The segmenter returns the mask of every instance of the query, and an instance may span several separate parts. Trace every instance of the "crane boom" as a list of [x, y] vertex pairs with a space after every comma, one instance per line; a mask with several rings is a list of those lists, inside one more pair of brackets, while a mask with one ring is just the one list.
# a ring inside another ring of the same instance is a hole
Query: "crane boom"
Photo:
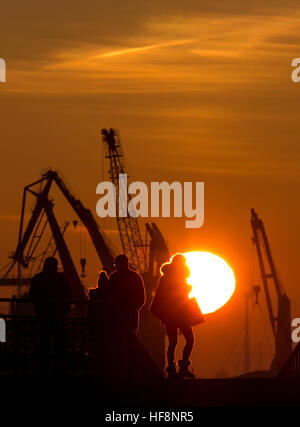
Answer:
[[[73, 298], [77, 301], [86, 301], [86, 297], [85, 292], [71, 257], [56, 219], [53, 212], [53, 203], [48, 198], [51, 182], [48, 181], [40, 193], [36, 193], [30, 189], [30, 186], [24, 187], [37, 197], [37, 201], [28, 224], [22, 237], [22, 231], [19, 235], [19, 242], [13, 258], [13, 262], [12, 267], [17, 261], [20, 270], [20, 266], [27, 268], [30, 259], [24, 258], [24, 252], [37, 223], [45, 211], [46, 214], [48, 223], [49, 223], [64, 270], [65, 275], [71, 289]], [[24, 202], [22, 211], [20, 229], [23, 229], [23, 223], [25, 204]], [[7, 273], [11, 270], [11, 266]]]
[[90, 210], [84, 207], [81, 201], [75, 198], [72, 194], [56, 171], [49, 171], [44, 175], [46, 176], [55, 181], [55, 182], [63, 194], [86, 228], [89, 234], [101, 262], [103, 266], [103, 269], [110, 273], [113, 269], [114, 261], [114, 257], [110, 249], [104, 239], [99, 229], [99, 227], [92, 214]]
[[[18, 263], [18, 279], [21, 279], [21, 267], [27, 268], [31, 257], [23, 256], [31, 236], [35, 233], [35, 229], [41, 217], [45, 213], [52, 232], [53, 237], [67, 278], [70, 283], [74, 299], [79, 300], [85, 300], [86, 298], [84, 290], [61, 232], [53, 212], [53, 204], [48, 198], [52, 183], [55, 182], [58, 187], [86, 228], [89, 234], [104, 269], [110, 273], [113, 269], [114, 257], [110, 249], [104, 239], [90, 210], [84, 207], [82, 203], [74, 197], [56, 171], [48, 170], [39, 180], [25, 187], [24, 191], [18, 243], [16, 250], [12, 257], [13, 261], [9, 267], [4, 277], [7, 277], [15, 264]], [[26, 200], [26, 196], [28, 192], [34, 195], [37, 200], [26, 228], [23, 233]], [[39, 183], [42, 187], [38, 192], [33, 189]], [[30, 253], [31, 256], [37, 245], [34, 245]]]
[[[252, 238], [256, 248], [261, 275], [268, 309], [270, 322], [275, 340], [275, 353], [270, 370], [278, 371], [287, 359], [292, 350], [291, 331], [291, 318], [290, 301], [287, 296], [283, 291], [274, 262], [271, 251], [270, 246], [263, 222], [258, 216], [254, 209], [251, 209], [251, 224], [253, 232], [253, 238]], [[275, 316], [270, 295], [269, 286], [269, 281], [272, 281], [277, 295], [277, 316]]]
[[64, 274], [70, 286], [73, 298], [77, 301], [86, 301], [86, 296], [84, 290], [77, 272], [67, 247], [61, 231], [53, 212], [53, 203], [48, 200], [44, 200], [44, 207], [48, 220], [53, 236], [64, 270]]
[[22, 205], [21, 223], [20, 224], [19, 239], [16, 251], [13, 258], [21, 265], [25, 266], [24, 253], [25, 248], [33, 232], [34, 228], [43, 209], [43, 205], [42, 201], [47, 198], [51, 187], [51, 182], [48, 181], [39, 195], [37, 202], [34, 208], [30, 220], [22, 237], [22, 233], [24, 220], [25, 200], [27, 191], [31, 192], [35, 195], [38, 195], [34, 192], [32, 192], [30, 188], [32, 186], [43, 181], [39, 180], [31, 185], [24, 188], [24, 193]]
[[155, 223], [151, 224], [147, 223], [145, 224], [147, 233], [149, 233], [150, 237], [150, 245], [149, 262], [148, 269], [151, 274], [158, 277], [160, 273], [160, 268], [163, 263], [167, 262], [170, 258], [170, 254], [167, 245], [163, 236], [161, 232]]

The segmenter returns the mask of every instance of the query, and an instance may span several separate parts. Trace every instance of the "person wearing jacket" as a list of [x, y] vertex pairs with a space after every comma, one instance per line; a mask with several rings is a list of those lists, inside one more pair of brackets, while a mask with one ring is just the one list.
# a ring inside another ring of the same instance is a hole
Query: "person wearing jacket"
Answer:
[[139, 312], [145, 302], [145, 292], [144, 283], [141, 275], [129, 267], [128, 257], [124, 254], [120, 254], [115, 259], [115, 264], [116, 270], [110, 274], [108, 284], [108, 297], [114, 304], [119, 312], [123, 327], [127, 328], [130, 330], [138, 330], [139, 324]]
[[54, 355], [55, 369], [56, 373], [62, 373], [62, 363], [66, 353], [66, 331], [65, 318], [69, 312], [72, 301], [72, 295], [70, 287], [63, 274], [58, 272], [58, 262], [56, 258], [52, 257], [48, 257], [45, 261], [42, 272], [35, 275], [32, 279], [29, 295], [34, 306], [35, 314], [39, 317], [40, 329], [40, 366], [42, 375], [47, 375], [50, 362], [50, 352], [52, 337], [54, 342]]
[[161, 276], [159, 280], [157, 290], [151, 305], [150, 310], [156, 317], [158, 317], [165, 326], [169, 342], [167, 352], [167, 361], [168, 359], [167, 373], [169, 378], [176, 376], [176, 368], [174, 359], [175, 351], [177, 343], [178, 329], [181, 331], [186, 341], [183, 351], [182, 360], [178, 360], [179, 369], [178, 376], [189, 378], [195, 378], [194, 374], [187, 369], [191, 363], [189, 359], [191, 354], [194, 342], [194, 338], [191, 323], [189, 319], [188, 312], [189, 294], [193, 286], [187, 285], [187, 279], [191, 273], [186, 263], [186, 258], [181, 254], [176, 254], [171, 258], [170, 262], [163, 264], [161, 268]]

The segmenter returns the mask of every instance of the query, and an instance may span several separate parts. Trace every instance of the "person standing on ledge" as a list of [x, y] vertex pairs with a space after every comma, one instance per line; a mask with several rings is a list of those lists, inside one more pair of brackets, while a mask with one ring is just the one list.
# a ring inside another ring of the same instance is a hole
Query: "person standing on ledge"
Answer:
[[129, 330], [138, 330], [139, 322], [139, 311], [145, 302], [145, 291], [143, 279], [140, 274], [130, 268], [128, 258], [125, 254], [120, 254], [115, 259], [115, 263], [116, 271], [112, 272], [109, 277], [108, 290], [109, 299], [114, 303], [122, 319], [123, 327]]
[[103, 300], [107, 298], [108, 290], [108, 281], [109, 279], [106, 272], [102, 270], [103, 271], [100, 271], [98, 275], [97, 286], [96, 288], [91, 288], [89, 291], [89, 300], [92, 301]]
[[168, 364], [167, 369], [168, 378], [174, 378], [177, 376], [176, 367], [174, 360], [177, 341], [178, 329], [181, 331], [186, 341], [183, 351], [182, 360], [178, 360], [179, 369], [178, 376], [184, 378], [195, 378], [194, 374], [187, 369], [191, 363], [189, 359], [193, 348], [194, 338], [192, 326], [204, 322], [200, 309], [194, 299], [189, 299], [189, 294], [193, 286], [187, 284], [187, 279], [190, 274], [189, 268], [186, 264], [186, 258], [181, 254], [176, 254], [171, 258], [170, 262], [163, 264], [161, 268], [161, 275], [155, 295], [150, 307], [152, 314], [159, 318], [165, 326], [169, 343], [167, 353]]
[[109, 277], [108, 288], [108, 299], [111, 303], [112, 313], [114, 317], [110, 326], [113, 344], [113, 350], [110, 355], [109, 363], [114, 365], [114, 372], [115, 378], [123, 379], [128, 379], [131, 375], [132, 369], [135, 369], [134, 364], [134, 346], [132, 346], [132, 334], [139, 328], [139, 311], [145, 302], [145, 292], [143, 279], [140, 274], [130, 268], [128, 258], [125, 254], [120, 254], [115, 259], [115, 265], [116, 271], [112, 272]]
[[58, 272], [58, 262], [56, 258], [52, 257], [48, 257], [45, 261], [42, 272], [35, 275], [32, 279], [29, 295], [34, 307], [36, 315], [39, 316], [40, 326], [40, 364], [41, 374], [47, 375], [50, 362], [50, 355], [51, 343], [52, 337], [54, 342], [54, 368], [56, 373], [62, 373], [62, 362], [66, 352], [66, 330], [64, 317], [69, 313], [72, 301], [72, 296], [70, 288], [63, 274]]

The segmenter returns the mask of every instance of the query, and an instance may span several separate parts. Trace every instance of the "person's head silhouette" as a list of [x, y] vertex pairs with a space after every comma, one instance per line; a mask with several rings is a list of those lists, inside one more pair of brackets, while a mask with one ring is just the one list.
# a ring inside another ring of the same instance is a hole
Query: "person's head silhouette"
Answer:
[[43, 270], [43, 272], [49, 274], [53, 274], [57, 272], [58, 268], [58, 261], [56, 258], [52, 257], [47, 257], [44, 263]]
[[170, 261], [162, 265], [161, 270], [161, 274], [164, 275], [168, 275], [175, 276], [178, 278], [184, 279], [188, 278], [190, 274], [190, 270], [186, 263], [186, 258], [183, 254], [179, 253], [178, 253], [171, 257]]
[[186, 278], [188, 278], [190, 274], [190, 270], [186, 263], [186, 258], [183, 254], [179, 253], [176, 253], [171, 259], [171, 263], [173, 268], [179, 276]]
[[97, 283], [99, 288], [104, 285], [108, 282], [108, 277], [106, 272], [104, 271], [100, 271], [98, 277], [98, 279]]
[[186, 258], [183, 254], [179, 253], [178, 253], [171, 257], [171, 261], [173, 265], [177, 267], [181, 267], [186, 265]]
[[128, 257], [124, 254], [119, 254], [115, 259], [115, 263], [114, 263], [117, 270], [127, 270], [129, 268], [129, 264]]

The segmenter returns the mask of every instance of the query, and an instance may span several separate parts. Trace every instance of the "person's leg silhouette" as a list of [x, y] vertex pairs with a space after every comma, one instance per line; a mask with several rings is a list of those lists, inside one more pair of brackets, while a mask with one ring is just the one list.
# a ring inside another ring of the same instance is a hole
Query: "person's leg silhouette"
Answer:
[[170, 325], [166, 325], [166, 330], [168, 338], [169, 344], [168, 343], [167, 355], [168, 365], [166, 370], [168, 374], [168, 378], [174, 377], [176, 374], [176, 369], [174, 361], [176, 345], [177, 345], [177, 333], [178, 335], [177, 327], [169, 324]]
[[195, 378], [195, 375], [188, 370], [188, 366], [192, 363], [189, 360], [193, 347], [194, 341], [194, 337], [192, 329], [190, 326], [186, 326], [188, 327], [181, 327], [180, 329], [186, 341], [185, 348], [184, 346], [182, 360], [179, 360], [178, 363], [180, 368], [179, 371], [179, 375], [183, 377], [190, 378]]

